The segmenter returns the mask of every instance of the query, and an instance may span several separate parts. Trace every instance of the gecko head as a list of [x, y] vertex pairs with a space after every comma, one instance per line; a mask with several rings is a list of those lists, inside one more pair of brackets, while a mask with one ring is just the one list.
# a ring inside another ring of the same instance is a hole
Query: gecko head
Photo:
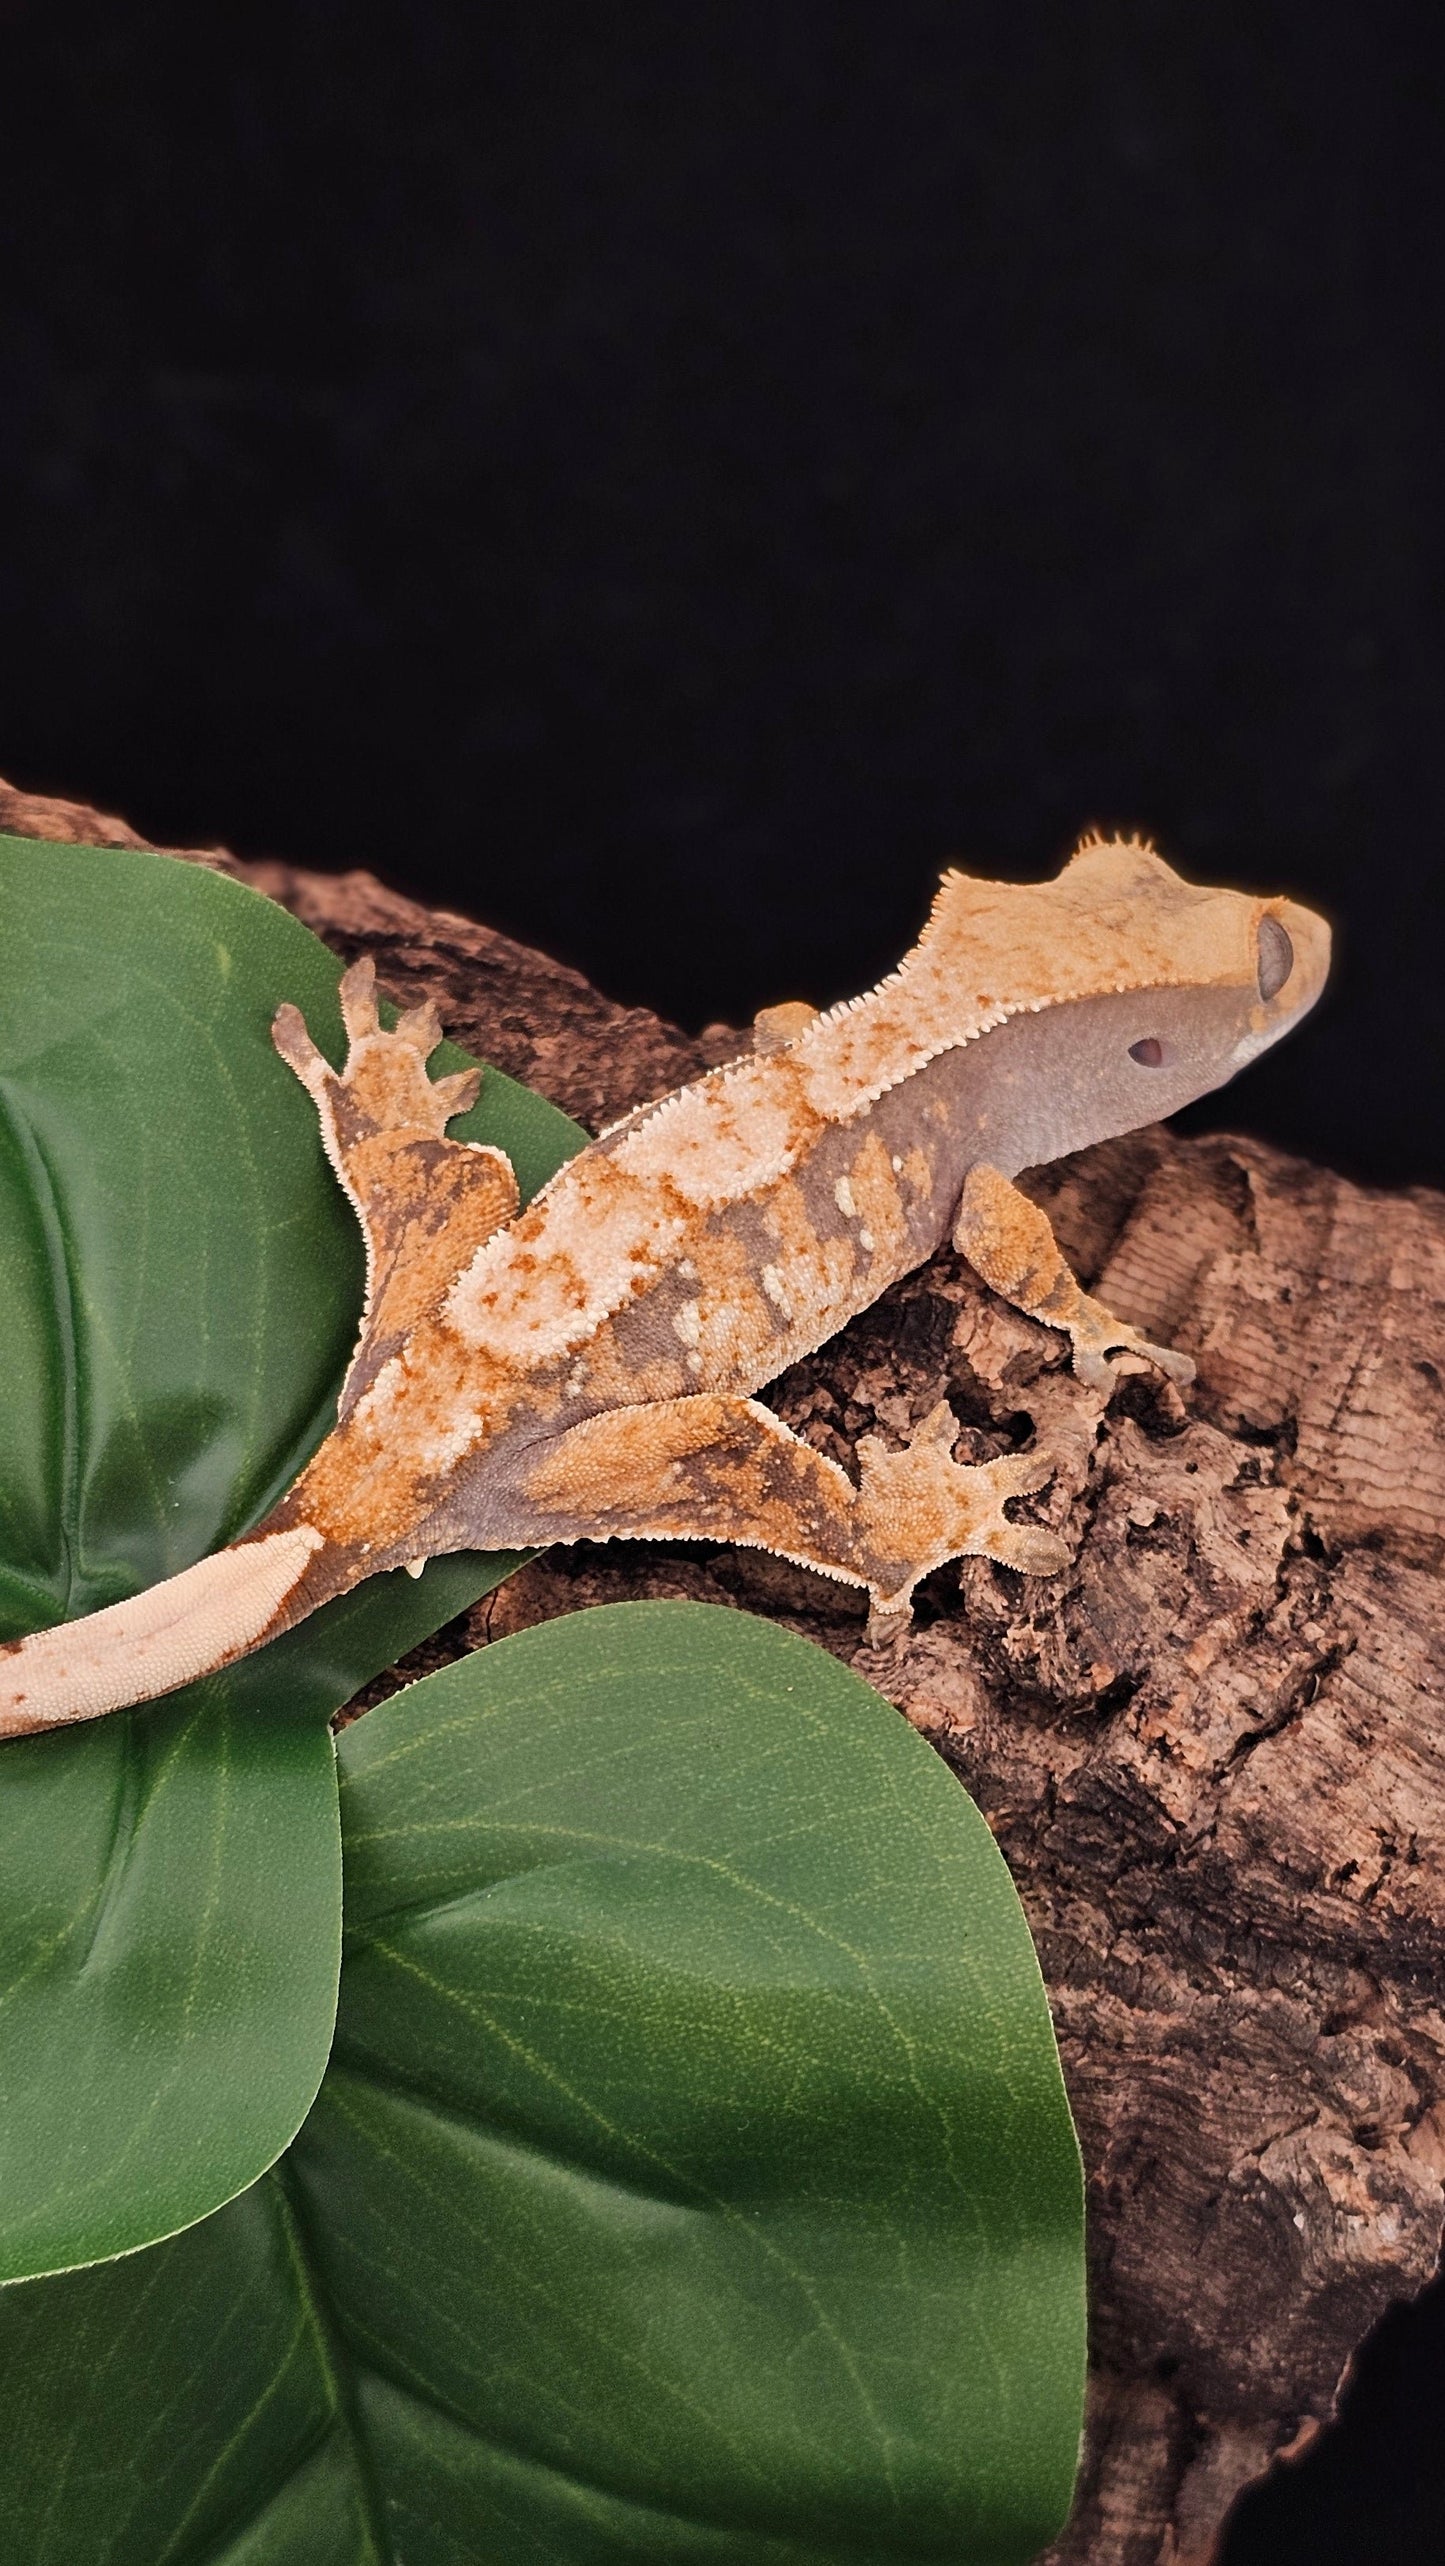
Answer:
[[1072, 893], [1080, 930], [1113, 949], [1113, 966], [1097, 999], [1089, 1003], [1089, 1047], [1094, 1074], [1107, 1093], [1113, 1129], [1124, 1129], [1165, 1115], [1221, 1085], [1295, 1026], [1319, 998], [1329, 972], [1330, 927], [1315, 911], [1287, 898], [1189, 884], [1145, 843], [1091, 839], [1082, 844], [1059, 880]]
[[1052, 882], [1009, 886], [949, 874], [916, 959], [946, 988], [965, 1043], [992, 1027], [982, 1133], [998, 1165], [1033, 1165], [1161, 1119], [1225, 1082], [1297, 1023], [1321, 994], [1329, 964], [1330, 932], [1325, 920], [1294, 900], [1187, 883], [1151, 846], [1136, 840], [1089, 838]]

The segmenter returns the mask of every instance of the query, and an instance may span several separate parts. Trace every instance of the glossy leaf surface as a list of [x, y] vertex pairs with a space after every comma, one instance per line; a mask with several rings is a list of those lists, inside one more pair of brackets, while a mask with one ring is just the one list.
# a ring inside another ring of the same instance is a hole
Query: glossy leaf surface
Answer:
[[[99, 1607], [182, 1567], [262, 1514], [326, 1429], [357, 1321], [363, 1269], [355, 1222], [322, 1156], [310, 1102], [270, 1048], [268, 1022], [281, 996], [296, 999], [333, 1057], [341, 1056], [336, 961], [298, 921], [242, 886], [175, 858], [0, 840], [0, 1639]], [[0, 1749], [0, 2279], [132, 2249], [201, 2216], [251, 2182], [289, 2140], [316, 2090], [330, 2044], [339, 1952], [340, 1853], [329, 1715], [362, 1683], [497, 1579], [508, 1560], [436, 1562], [421, 1580], [381, 1579], [232, 1670], [149, 1708]], [[489, 1072], [478, 1108], [455, 1128], [513, 1148], [532, 1186], [582, 1138], [546, 1103]]]
[[364, 2566], [616, 2566], [638, 2558], [726, 2566], [883, 2566], [883, 2560], [1024, 2561], [1054, 2533], [1067, 2505], [1082, 2404], [1083, 2314], [1081, 2180], [1042, 1988], [1018, 1901], [983, 1821], [938, 1761], [879, 1698], [820, 1651], [740, 1614], [661, 1604], [573, 1616], [487, 1650], [375, 1711], [341, 1740], [348, 1930], [336, 2050], [319, 2099], [281, 2172], [208, 2223], [134, 2261], [0, 2294], [0, 2385], [11, 2427], [0, 2467], [0, 2543], [38, 2566]]

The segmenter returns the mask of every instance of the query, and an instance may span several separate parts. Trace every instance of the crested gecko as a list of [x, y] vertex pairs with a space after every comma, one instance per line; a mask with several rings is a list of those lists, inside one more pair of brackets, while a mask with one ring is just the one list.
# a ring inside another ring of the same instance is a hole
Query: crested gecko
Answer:
[[332, 1431], [267, 1518], [231, 1545], [132, 1599], [0, 1648], [0, 1737], [44, 1729], [152, 1698], [231, 1662], [373, 1574], [457, 1549], [529, 1548], [579, 1538], [702, 1538], [757, 1546], [868, 1590], [874, 1637], [905, 1626], [917, 1580], [964, 1553], [1047, 1576], [1069, 1557], [1058, 1536], [1005, 1510], [1053, 1475], [1046, 1453], [959, 1464], [951, 1410], [936, 1406], [899, 1451], [863, 1439], [856, 1483], [754, 1395], [951, 1238], [989, 1286], [1070, 1338], [1075, 1371], [1103, 1387], [1126, 1352], [1188, 1385], [1189, 1359], [1150, 1343], [1082, 1291], [1043, 1215], [1011, 1181], [1020, 1171], [1154, 1120], [1220, 1084], [1294, 1025], [1320, 994], [1328, 968], [1329, 928], [1297, 903], [1187, 885], [1147, 843], [1091, 837], [1051, 882], [1014, 886], [947, 872], [919, 943], [873, 992], [820, 1013], [800, 1004], [763, 1010], [747, 1055], [626, 1116], [567, 1163], [524, 1211], [504, 1153], [446, 1137], [446, 1123], [476, 1099], [479, 1069], [431, 1081], [424, 1066], [441, 1033], [430, 1004], [381, 1030], [370, 963], [354, 964], [340, 986], [349, 1050], [341, 1071], [327, 1064], [292, 1005], [278, 1008], [274, 1044], [315, 1100], [327, 1154], [362, 1223], [368, 1272], [364, 1314]]

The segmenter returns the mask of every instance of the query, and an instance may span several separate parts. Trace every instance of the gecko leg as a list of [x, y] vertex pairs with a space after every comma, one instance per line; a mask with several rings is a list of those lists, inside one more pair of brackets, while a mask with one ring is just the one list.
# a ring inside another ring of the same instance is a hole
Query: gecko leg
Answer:
[[288, 1003], [278, 1009], [273, 1026], [274, 1045], [316, 1102], [326, 1152], [360, 1220], [367, 1257], [366, 1299], [359, 1342], [341, 1394], [339, 1413], [343, 1418], [390, 1350], [442, 1300], [479, 1245], [519, 1209], [519, 1193], [511, 1162], [499, 1148], [445, 1138], [446, 1122], [475, 1103], [483, 1072], [476, 1068], [432, 1081], [424, 1065], [442, 1037], [437, 1011], [429, 1002], [402, 1014], [393, 1032], [383, 1031], [377, 1012], [374, 965], [367, 958], [350, 967], [339, 988], [349, 1047], [344, 1069], [334, 1072], [313, 1042], [298, 1009]]
[[1146, 1358], [1183, 1388], [1193, 1381], [1196, 1367], [1187, 1356], [1152, 1343], [1084, 1292], [1062, 1256], [1047, 1216], [993, 1166], [983, 1162], [971, 1169], [965, 1182], [953, 1242], [991, 1288], [1029, 1315], [1067, 1332], [1072, 1340], [1074, 1370], [1080, 1379], [1094, 1388], [1107, 1389], [1116, 1372], [1109, 1356], [1126, 1351]]
[[1053, 1474], [1047, 1458], [1011, 1455], [970, 1468], [952, 1460], [956, 1421], [944, 1402], [917, 1427], [903, 1452], [889, 1452], [872, 1436], [858, 1445], [860, 1480], [856, 1488], [838, 1465], [797, 1438], [773, 1413], [755, 1401], [702, 1395], [610, 1411], [585, 1421], [540, 1450], [518, 1492], [526, 1512], [518, 1537], [543, 1542], [585, 1538], [712, 1539], [762, 1548], [869, 1590], [871, 1636], [907, 1625], [913, 1588], [928, 1571], [967, 1552], [1036, 1574], [1054, 1574], [1070, 1557], [1065, 1544], [1040, 1526], [1012, 1524], [1003, 1512], [1007, 1500], [1037, 1488]]

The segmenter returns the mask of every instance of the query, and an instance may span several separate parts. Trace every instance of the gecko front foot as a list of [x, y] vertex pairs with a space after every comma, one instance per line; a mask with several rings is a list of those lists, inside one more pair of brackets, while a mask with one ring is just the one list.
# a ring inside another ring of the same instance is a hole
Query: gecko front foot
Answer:
[[[892, 1453], [875, 1436], [863, 1439], [856, 1450], [860, 1469], [859, 1505], [868, 1553], [879, 1567], [870, 1583], [869, 1643], [874, 1646], [908, 1626], [913, 1588], [932, 1569], [961, 1555], [981, 1555], [1025, 1573], [1051, 1576], [1069, 1563], [1068, 1545], [1042, 1526], [1010, 1522], [1003, 1510], [1010, 1499], [1034, 1492], [1054, 1476], [1054, 1465], [1044, 1454], [1006, 1455], [980, 1465], [963, 1465], [952, 1458], [957, 1426], [950, 1407], [943, 1401], [915, 1428], [904, 1450]], [[889, 1574], [883, 1563], [897, 1563], [897, 1575]]]
[[1069, 1334], [1076, 1378], [1106, 1393], [1117, 1376], [1116, 1356], [1127, 1352], [1147, 1360], [1183, 1389], [1195, 1378], [1195, 1366], [1188, 1356], [1155, 1344], [1084, 1292], [1064, 1259], [1045, 1213], [994, 1167], [982, 1161], [970, 1170], [963, 1187], [954, 1233], [955, 1244], [990, 1286], [1028, 1315]]

